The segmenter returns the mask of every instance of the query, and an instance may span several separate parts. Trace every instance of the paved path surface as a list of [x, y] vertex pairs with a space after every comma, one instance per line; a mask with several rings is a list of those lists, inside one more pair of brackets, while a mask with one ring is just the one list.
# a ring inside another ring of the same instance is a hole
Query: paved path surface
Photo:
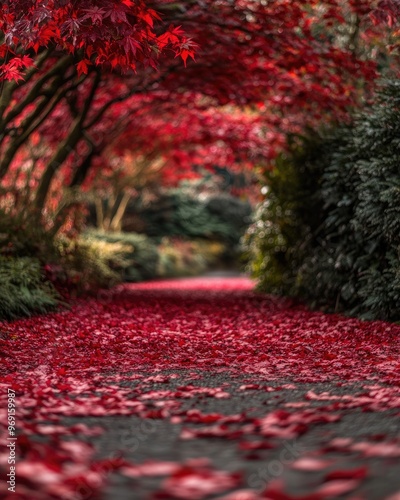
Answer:
[[[308, 495], [329, 483], [323, 480], [330, 474], [337, 473], [349, 495], [327, 494], [316, 498], [345, 498], [378, 500], [391, 497], [396, 492], [400, 492], [400, 455], [397, 451], [392, 457], [390, 448], [376, 449], [378, 456], [374, 456], [374, 448], [370, 449], [371, 456], [364, 456], [362, 452], [329, 447], [335, 439], [350, 438], [355, 443], [398, 443], [399, 431], [399, 420], [398, 411], [374, 412], [364, 412], [359, 408], [331, 412], [341, 418], [336, 422], [317, 422], [309, 424], [306, 432], [294, 438], [283, 439], [271, 438], [260, 440], [235, 434], [219, 437], [205, 437], [190, 439], [182, 439], [182, 430], [205, 428], [204, 424], [171, 423], [166, 419], [149, 420], [115, 417], [104, 422], [97, 420], [98, 425], [106, 423], [107, 432], [99, 439], [98, 448], [105, 457], [119, 449], [124, 450], [125, 456], [136, 463], [145, 463], [151, 461], [171, 461], [182, 463], [198, 458], [209, 458], [212, 469], [234, 472], [242, 474], [241, 488], [261, 492], [274, 481], [278, 492], [286, 491], [287, 497], [272, 494], [264, 498], [314, 498]], [[189, 399], [181, 407], [185, 409], [199, 409], [206, 414], [234, 415], [243, 414], [262, 417], [277, 410], [289, 409], [286, 405], [305, 402], [308, 391], [328, 392], [333, 396], [358, 395], [361, 387], [357, 384], [342, 388], [333, 383], [319, 384], [296, 384], [296, 388], [292, 388], [267, 392], [260, 390], [240, 391], [243, 382], [259, 383], [258, 377], [231, 377], [227, 374], [214, 375], [200, 372], [200, 377], [195, 383], [201, 387], [225, 387], [231, 395], [228, 399], [204, 398]], [[164, 477], [145, 477], [128, 478], [120, 474], [114, 474], [103, 496], [107, 500], [119, 499], [124, 500], [154, 498], [154, 492], [163, 490]], [[179, 378], [158, 387], [162, 390], [184, 384], [193, 383], [190, 373], [180, 373]], [[240, 445], [247, 442], [272, 446], [268, 449], [243, 450]], [[291, 379], [272, 383], [273, 388], [292, 385]], [[260, 497], [256, 493], [253, 498], [242, 492], [232, 499], [243, 500]], [[311, 404], [314, 409], [326, 405], [326, 401]], [[190, 498], [190, 494], [183, 492], [179, 498]], [[264, 381], [261, 386], [272, 387]], [[306, 470], [302, 472], [301, 459]], [[216, 495], [209, 498], [220, 498]]]
[[[400, 419], [399, 326], [380, 322], [366, 323], [338, 316], [307, 312], [304, 308], [252, 292], [252, 284], [244, 278], [210, 277], [203, 279], [167, 281], [125, 286], [87, 302], [78, 302], [71, 311], [1, 326], [7, 334], [1, 388], [12, 386], [16, 392], [18, 422], [17, 494], [0, 488], [0, 498], [81, 500], [220, 499], [234, 500], [346, 498], [356, 500], [400, 500]], [[0, 456], [3, 472], [7, 472], [7, 449]], [[7, 414], [0, 413], [2, 423]]]

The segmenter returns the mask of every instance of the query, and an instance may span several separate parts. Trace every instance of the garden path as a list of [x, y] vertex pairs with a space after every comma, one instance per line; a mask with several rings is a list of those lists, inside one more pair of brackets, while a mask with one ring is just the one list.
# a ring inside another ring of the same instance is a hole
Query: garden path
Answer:
[[[76, 300], [70, 310], [0, 325], [2, 358], [0, 383], [1, 423], [7, 422], [7, 398], [15, 391], [16, 417], [16, 494], [7, 490], [11, 486], [4, 481], [0, 486], [1, 499], [90, 499], [120, 500], [170, 499], [197, 500], [217, 498], [221, 500], [294, 499], [313, 500], [335, 498], [400, 500], [400, 445], [399, 432], [400, 398], [400, 325], [365, 321], [309, 311], [301, 306], [255, 292], [251, 281], [242, 277], [209, 277], [124, 285], [90, 300]], [[1, 437], [0, 466], [4, 474], [10, 473], [8, 438], [10, 430], [4, 426]]]

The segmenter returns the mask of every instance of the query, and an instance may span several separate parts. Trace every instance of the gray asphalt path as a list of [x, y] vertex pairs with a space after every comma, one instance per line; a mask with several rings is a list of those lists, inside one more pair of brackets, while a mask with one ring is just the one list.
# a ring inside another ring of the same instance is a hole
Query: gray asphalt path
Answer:
[[[281, 481], [288, 498], [333, 498], [364, 499], [368, 500], [399, 499], [394, 494], [400, 491], [400, 457], [378, 451], [379, 456], [373, 456], [374, 445], [395, 443], [399, 441], [399, 414], [397, 409], [382, 411], [363, 411], [362, 407], [336, 409], [330, 413], [341, 418], [336, 422], [315, 422], [308, 425], [307, 430], [295, 439], [269, 438], [274, 448], [249, 451], [240, 449], [239, 441], [257, 439], [253, 436], [225, 437], [200, 437], [192, 439], [181, 439], [182, 429], [204, 429], [204, 424], [181, 422], [171, 423], [171, 417], [152, 419], [133, 417], [116, 417], [86, 418], [82, 421], [92, 425], [102, 425], [106, 433], [94, 439], [99, 458], [111, 458], [121, 452], [123, 457], [136, 464], [142, 464], [151, 461], [170, 461], [183, 463], [193, 459], [208, 458], [213, 469], [240, 473], [242, 477], [241, 485], [226, 492], [247, 489], [261, 492], [273, 481]], [[310, 402], [307, 396], [310, 390], [318, 394], [329, 392], [332, 398], [358, 396], [364, 392], [361, 384], [340, 386], [336, 383], [300, 384], [287, 379], [271, 383], [251, 377], [231, 376], [228, 372], [212, 374], [199, 371], [197, 379], [193, 380], [193, 371], [174, 371], [179, 376], [166, 383], [152, 384], [150, 391], [174, 389], [189, 384], [205, 388], [222, 387], [230, 394], [230, 398], [220, 398], [199, 396], [182, 400], [178, 414], [197, 409], [206, 414], [238, 415], [244, 414], [250, 417], [262, 417], [277, 410], [294, 411], [306, 402], [311, 408], [319, 407], [323, 411], [329, 402], [316, 400]], [[165, 476], [126, 477], [120, 473], [113, 473], [109, 478], [108, 484], [102, 496], [102, 500], [144, 500], [158, 498], [187, 498], [183, 496], [169, 496], [162, 492]], [[324, 484], [327, 474], [337, 471], [350, 471], [365, 468], [365, 476], [349, 494], [316, 497], [309, 496]], [[369, 443], [372, 447], [372, 456], [365, 456], [365, 452], [334, 449], [329, 449], [329, 444], [336, 438], [350, 438], [356, 443]], [[319, 471], [306, 471], [296, 470], [296, 461], [309, 457], [318, 461], [328, 461], [330, 465]], [[260, 390], [242, 390], [244, 384], [254, 384], [277, 389], [271, 392]], [[201, 498], [221, 498], [222, 493], [206, 496]], [[68, 423], [74, 423], [76, 419], [68, 419]], [[242, 424], [231, 427], [240, 429]]]

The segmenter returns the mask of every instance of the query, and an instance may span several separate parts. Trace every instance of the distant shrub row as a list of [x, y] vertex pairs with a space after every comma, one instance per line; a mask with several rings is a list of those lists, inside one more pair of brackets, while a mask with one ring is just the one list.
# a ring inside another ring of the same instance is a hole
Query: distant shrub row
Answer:
[[140, 200], [131, 203], [127, 210], [123, 224], [124, 231], [142, 232], [151, 237], [157, 238], [170, 237], [179, 237], [189, 240], [199, 238], [214, 240], [236, 246], [249, 224], [252, 211], [250, 204], [228, 194], [205, 195], [204, 197], [192, 194], [181, 188], [176, 188], [165, 193], [149, 205], [143, 205]]
[[47, 312], [56, 309], [61, 297], [48, 279], [49, 278], [69, 295], [81, 291], [94, 291], [100, 288], [108, 288], [123, 281], [136, 282], [150, 279], [183, 276], [198, 275], [216, 266], [220, 267], [227, 250], [224, 244], [204, 239], [198, 239], [189, 241], [165, 237], [159, 242], [143, 234], [129, 233], [110, 233], [93, 230], [83, 233], [77, 240], [60, 239], [54, 242], [54, 261], [46, 264], [47, 278], [43, 272], [43, 265], [35, 258], [16, 256], [0, 256], [0, 320], [11, 320], [18, 317]]
[[133, 282], [159, 278], [201, 274], [213, 268], [236, 264], [240, 250], [239, 242], [250, 220], [251, 209], [250, 205], [228, 194], [216, 194], [200, 197], [188, 190], [177, 188], [164, 193], [150, 205], [146, 205], [137, 200], [129, 207], [123, 232], [107, 232], [90, 229], [72, 238], [64, 235], [54, 236], [43, 228], [0, 211], [0, 319], [10, 320], [19, 317], [52, 310], [57, 306], [59, 297], [51, 283], [55, 284], [61, 295], [74, 295], [79, 292], [91, 292], [101, 288], [107, 288], [123, 281]]
[[[218, 264], [226, 251], [225, 246], [221, 243], [200, 239], [187, 241], [180, 239], [164, 237], [160, 242], [143, 234], [129, 233], [112, 233], [92, 230], [83, 234], [80, 239], [80, 246], [86, 248], [92, 255], [92, 259], [86, 254], [82, 260], [83, 263], [93, 262], [92, 276], [103, 277], [103, 281], [95, 284], [102, 286], [109, 284], [110, 276], [116, 278], [120, 281], [135, 282], [157, 278], [198, 275]], [[102, 260], [95, 250], [99, 247], [107, 248], [107, 253], [101, 252]], [[99, 268], [99, 260], [104, 268]]]
[[290, 154], [279, 156], [272, 172], [266, 173], [266, 195], [264, 203], [259, 207], [246, 240], [247, 252], [251, 259], [251, 271], [259, 279], [259, 288], [267, 292], [301, 298], [313, 307], [356, 315], [366, 319], [400, 320], [400, 81], [390, 81], [384, 85], [374, 106], [356, 117], [353, 125], [341, 127], [329, 133], [300, 138], [292, 138]]

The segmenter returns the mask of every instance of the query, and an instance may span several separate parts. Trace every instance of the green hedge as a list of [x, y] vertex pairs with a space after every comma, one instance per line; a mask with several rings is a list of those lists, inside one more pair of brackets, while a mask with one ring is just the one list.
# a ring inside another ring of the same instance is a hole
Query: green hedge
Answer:
[[376, 103], [371, 109], [357, 116], [352, 126], [344, 126], [329, 133], [293, 139], [290, 146], [290, 154], [280, 156], [272, 171], [266, 174], [267, 199], [258, 209], [255, 220], [246, 237], [247, 252], [251, 259], [251, 271], [259, 280], [259, 288], [265, 291], [304, 299], [313, 307], [355, 315], [368, 319], [384, 319], [396, 321], [400, 318], [400, 82], [390, 81], [385, 84], [378, 95]]
[[0, 256], [0, 320], [12, 320], [21, 316], [29, 316], [35, 313], [43, 313], [55, 309], [59, 303], [59, 297], [55, 290], [43, 277], [40, 264], [37, 260], [28, 257], [14, 258]]
[[[229, 266], [238, 266], [241, 252], [241, 240], [251, 221], [252, 207], [249, 203], [227, 193], [209, 194], [200, 195], [192, 186], [184, 186], [178, 188], [163, 190], [159, 196], [150, 203], [139, 197], [132, 199], [128, 206], [122, 222], [122, 241], [126, 235], [132, 234], [134, 239], [143, 235], [144, 240], [139, 246], [145, 241], [149, 241], [158, 246], [167, 240], [174, 241], [181, 248], [169, 249], [167, 253], [177, 253], [181, 250], [187, 253], [180, 243], [187, 242], [190, 247], [190, 242], [205, 241], [218, 243], [224, 245], [224, 253], [220, 257], [220, 262]], [[88, 226], [92, 228], [95, 224], [95, 211], [93, 206], [89, 206]], [[162, 263], [174, 267], [172, 261], [166, 256]], [[208, 261], [203, 263], [208, 267]]]

